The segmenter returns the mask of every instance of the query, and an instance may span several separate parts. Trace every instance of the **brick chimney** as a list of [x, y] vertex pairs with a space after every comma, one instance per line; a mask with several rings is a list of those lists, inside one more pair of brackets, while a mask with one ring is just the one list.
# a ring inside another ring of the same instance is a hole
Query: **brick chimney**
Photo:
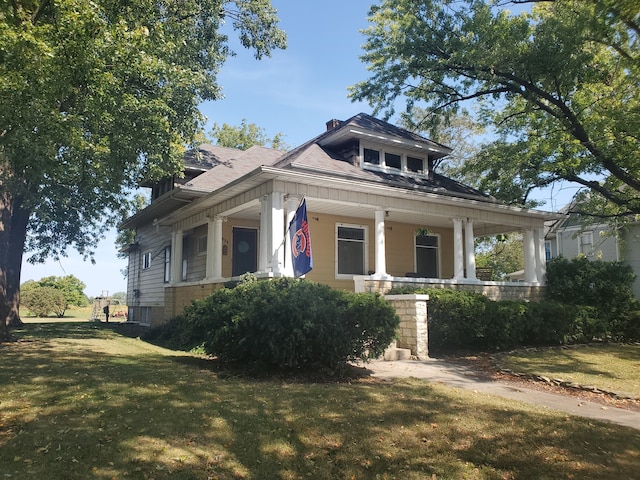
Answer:
[[326, 122], [326, 127], [327, 131], [331, 130], [339, 126], [342, 122], [340, 120], [334, 119], [329, 120], [331, 121]]

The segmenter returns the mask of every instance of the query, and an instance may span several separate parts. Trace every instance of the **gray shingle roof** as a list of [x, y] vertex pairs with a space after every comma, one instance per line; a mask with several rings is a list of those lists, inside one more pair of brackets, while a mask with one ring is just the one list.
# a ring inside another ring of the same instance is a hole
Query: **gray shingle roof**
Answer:
[[[217, 161], [209, 170], [190, 181], [183, 188], [205, 191], [213, 191], [248, 173], [258, 167], [264, 165], [270, 165], [284, 154], [284, 152], [260, 146], [253, 146], [245, 151], [221, 147], [210, 146], [211, 151], [222, 154], [216, 157]], [[216, 149], [224, 149], [220, 152]]]

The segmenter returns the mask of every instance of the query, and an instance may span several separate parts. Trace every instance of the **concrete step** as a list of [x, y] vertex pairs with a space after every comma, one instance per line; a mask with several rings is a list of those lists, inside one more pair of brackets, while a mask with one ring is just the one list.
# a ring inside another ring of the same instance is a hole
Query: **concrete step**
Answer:
[[383, 357], [384, 361], [393, 361], [411, 359], [411, 353], [410, 349], [398, 348], [395, 341], [385, 350]]

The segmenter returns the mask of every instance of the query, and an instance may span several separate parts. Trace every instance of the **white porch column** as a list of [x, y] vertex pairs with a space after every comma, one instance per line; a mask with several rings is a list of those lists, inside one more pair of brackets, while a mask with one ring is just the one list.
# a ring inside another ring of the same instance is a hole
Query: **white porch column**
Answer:
[[271, 212], [270, 235], [270, 247], [269, 251], [271, 260], [271, 271], [275, 274], [281, 274], [284, 268], [284, 257], [285, 243], [284, 235], [285, 231], [284, 204], [284, 195], [279, 192], [274, 192], [270, 194], [271, 203], [270, 208]]
[[524, 264], [524, 280], [527, 282], [538, 282], [536, 271], [536, 254], [534, 234], [533, 230], [525, 230], [523, 233]]
[[213, 219], [209, 219], [208, 223], [206, 264], [206, 273], [205, 275], [207, 279], [217, 279], [222, 277], [222, 229], [223, 217], [217, 216]]
[[386, 214], [384, 210], [376, 210], [375, 213], [375, 275], [379, 277], [387, 277], [386, 266], [385, 230], [385, 216]]
[[270, 222], [270, 211], [269, 207], [268, 196], [264, 195], [260, 200], [261, 212], [260, 216], [259, 245], [259, 249], [258, 272], [267, 272], [267, 266], [269, 261], [268, 246], [268, 240], [269, 236], [268, 234]]
[[546, 283], [545, 282], [546, 272], [546, 262], [545, 241], [544, 234], [545, 236], [545, 231], [544, 227], [540, 227], [535, 229], [535, 247], [536, 255], [535, 259], [536, 263], [536, 271], [537, 281], [542, 284]]
[[462, 223], [462, 219], [453, 218], [454, 232], [454, 253], [453, 251], [454, 259], [454, 272], [453, 279], [460, 280], [464, 278], [464, 251], [463, 244]]
[[183, 230], [172, 231], [171, 266], [171, 284], [181, 283], [182, 279], [182, 270], [183, 248]]
[[477, 281], [476, 274], [475, 251], [474, 241], [473, 222], [467, 219], [464, 226], [465, 246], [466, 269], [466, 277], [468, 280]]
[[286, 196], [284, 204], [286, 217], [285, 226], [285, 241], [283, 274], [287, 277], [293, 277], [294, 275], [291, 252], [291, 244], [289, 226], [295, 216], [296, 210], [300, 202], [300, 197], [290, 195]]

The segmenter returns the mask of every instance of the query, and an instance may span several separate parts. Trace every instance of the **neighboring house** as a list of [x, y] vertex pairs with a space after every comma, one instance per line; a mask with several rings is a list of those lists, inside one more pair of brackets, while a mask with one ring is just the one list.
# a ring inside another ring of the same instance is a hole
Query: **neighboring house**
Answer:
[[[432, 165], [452, 150], [418, 135], [361, 113], [346, 121], [330, 120], [324, 133], [287, 153], [256, 146], [244, 151], [205, 145], [186, 156], [185, 167], [189, 175], [186, 181], [170, 180], [154, 186], [153, 203], [121, 224], [120, 228], [135, 229], [135, 243], [129, 247], [128, 288], [129, 319], [145, 324], [160, 323], [177, 314], [194, 299], [202, 298], [241, 274], [252, 271], [259, 277], [292, 276], [286, 228], [302, 198], [306, 198], [314, 266], [305, 278], [342, 289], [386, 292], [392, 287], [410, 284], [476, 290], [495, 297], [539, 298], [545, 276], [544, 221], [561, 218], [556, 214], [507, 206], [478, 191], [436, 173]], [[474, 237], [521, 231], [525, 258], [524, 282], [514, 283], [479, 281], [475, 272]]]
[[636, 276], [636, 280], [633, 287], [635, 297], [640, 299], [640, 224], [632, 222], [619, 229], [614, 224], [604, 223], [587, 223], [577, 214], [567, 214], [575, 205], [575, 200], [560, 211], [565, 217], [553, 223], [548, 230], [545, 239], [545, 250], [547, 260], [561, 256], [570, 259], [583, 256], [590, 260], [617, 261], [631, 266]]

